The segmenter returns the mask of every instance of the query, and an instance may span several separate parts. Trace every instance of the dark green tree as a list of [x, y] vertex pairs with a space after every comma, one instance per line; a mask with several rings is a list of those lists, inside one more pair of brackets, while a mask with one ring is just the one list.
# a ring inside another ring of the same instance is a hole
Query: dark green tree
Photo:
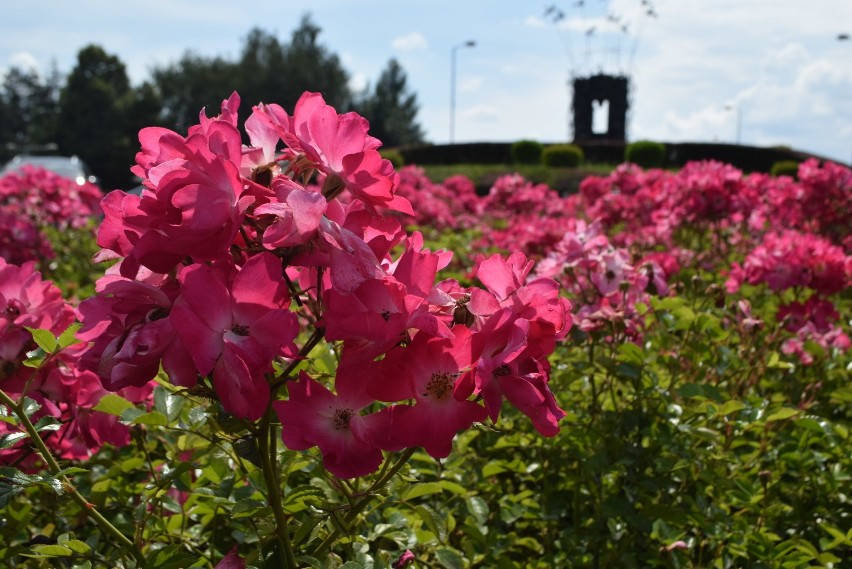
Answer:
[[237, 69], [238, 91], [247, 109], [261, 102], [280, 104], [289, 110], [292, 106], [288, 98], [291, 88], [292, 79], [286, 71], [287, 46], [279, 41], [275, 36], [255, 27], [245, 39]]
[[61, 77], [55, 68], [43, 79], [37, 71], [13, 67], [5, 75], [0, 92], [0, 159], [4, 161], [16, 153], [26, 152], [55, 142]]
[[210, 115], [217, 114], [222, 100], [227, 99], [235, 89], [240, 95], [244, 114], [258, 102], [278, 103], [290, 113], [303, 91], [313, 91], [322, 93], [326, 101], [340, 112], [351, 109], [352, 96], [348, 86], [348, 75], [342, 66], [338, 57], [317, 41], [321, 29], [306, 14], [293, 34], [289, 44], [280, 42], [274, 35], [257, 28], [251, 30], [245, 39], [239, 59], [231, 60], [221, 57], [209, 58], [187, 53], [176, 63], [153, 70], [153, 82], [163, 103], [163, 119], [168, 126], [182, 132], [197, 122], [199, 111], [205, 107]]
[[203, 109], [207, 109], [210, 115], [218, 114], [221, 102], [229, 97], [234, 90], [240, 90], [237, 64], [220, 57], [209, 58], [186, 52], [177, 63], [163, 67], [155, 68], [152, 73], [153, 83], [162, 104], [162, 119], [166, 126], [184, 134], [191, 125], [198, 123], [199, 112]]
[[370, 122], [370, 134], [383, 142], [384, 146], [392, 147], [423, 142], [423, 131], [416, 119], [419, 108], [416, 95], [408, 91], [406, 74], [401, 66], [395, 59], [391, 59], [381, 74], [372, 92], [368, 88], [366, 94], [355, 109]]
[[320, 92], [327, 104], [334, 106], [340, 113], [352, 107], [352, 95], [348, 85], [349, 76], [342, 66], [337, 55], [318, 43], [318, 39], [321, 29], [313, 23], [309, 15], [304, 15], [300, 25], [293, 33], [290, 43], [287, 47], [281, 71], [286, 81], [276, 101], [287, 109], [292, 108], [304, 91]]
[[146, 106], [140, 102], [148, 100], [149, 95], [141, 94], [132, 89], [123, 63], [116, 56], [108, 54], [102, 47], [90, 45], [83, 48], [78, 54], [77, 64], [69, 75], [60, 97], [59, 128], [56, 134], [60, 152], [64, 154], [75, 154], [84, 160], [101, 179], [104, 189], [109, 190], [118, 187], [128, 187], [132, 181], [129, 168], [133, 163], [138, 146], [137, 134], [140, 124], [154, 124], [157, 120], [156, 114], [150, 115], [153, 105], [148, 102], [145, 116], [138, 116]]

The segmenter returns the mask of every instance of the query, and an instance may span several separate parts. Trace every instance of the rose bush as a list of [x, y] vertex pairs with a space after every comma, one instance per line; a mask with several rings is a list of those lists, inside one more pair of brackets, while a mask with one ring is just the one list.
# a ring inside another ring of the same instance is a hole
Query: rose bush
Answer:
[[[852, 191], [848, 168], [805, 162], [797, 180], [749, 174], [719, 163], [694, 163], [675, 173], [623, 165], [608, 176], [585, 179], [579, 194], [565, 197], [513, 174], [497, 181], [488, 196], [477, 197], [469, 180], [457, 177], [433, 184], [417, 166], [393, 172], [361, 117], [329, 108], [318, 94], [306, 93], [291, 114], [275, 104], [257, 105], [242, 124], [235, 93], [212, 119], [204, 114], [185, 136], [162, 128], [143, 129], [134, 172], [145, 180], [141, 196], [111, 192], [103, 199], [96, 260], [110, 264], [89, 293], [62, 270], [16, 258], [0, 264], [0, 461], [0, 560], [9, 566], [140, 567], [463, 567], [838, 566], [852, 552], [843, 482], [849, 469], [849, 284], [852, 279], [848, 227], [839, 216]], [[77, 220], [75, 230], [39, 208], [8, 210], [10, 220], [44, 231], [53, 250], [69, 250], [49, 228], [86, 232], [91, 222]], [[35, 197], [52, 203], [60, 198], [46, 190]]]

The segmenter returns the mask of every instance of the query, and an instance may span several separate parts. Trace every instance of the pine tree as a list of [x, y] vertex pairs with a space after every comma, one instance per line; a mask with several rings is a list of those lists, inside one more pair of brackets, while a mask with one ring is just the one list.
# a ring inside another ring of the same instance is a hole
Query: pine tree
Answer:
[[403, 145], [419, 143], [423, 141], [423, 132], [416, 120], [419, 105], [415, 94], [408, 91], [406, 74], [397, 60], [391, 59], [381, 74], [372, 92], [368, 91], [360, 105], [356, 105], [356, 109], [370, 122], [370, 134], [381, 140], [386, 147], [395, 147]]

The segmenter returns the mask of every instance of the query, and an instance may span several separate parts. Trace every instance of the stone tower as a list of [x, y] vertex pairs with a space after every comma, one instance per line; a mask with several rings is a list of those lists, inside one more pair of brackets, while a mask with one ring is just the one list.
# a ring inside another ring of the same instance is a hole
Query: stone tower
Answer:
[[[626, 126], [629, 103], [628, 98], [629, 82], [627, 77], [599, 74], [586, 77], [573, 79], [573, 117], [574, 141], [599, 140], [626, 141]], [[607, 128], [605, 132], [593, 132], [594, 103], [603, 104], [608, 102], [608, 115]]]

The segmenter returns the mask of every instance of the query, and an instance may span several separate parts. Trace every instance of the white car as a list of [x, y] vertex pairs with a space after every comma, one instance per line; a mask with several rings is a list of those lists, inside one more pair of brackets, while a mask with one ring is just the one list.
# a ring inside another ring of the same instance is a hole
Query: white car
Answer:
[[13, 158], [4, 168], [0, 175], [4, 175], [12, 172], [20, 171], [24, 166], [40, 167], [51, 171], [61, 176], [74, 180], [79, 186], [88, 183], [97, 184], [98, 180], [96, 176], [91, 175], [85, 163], [77, 157], [29, 155], [18, 155]]

